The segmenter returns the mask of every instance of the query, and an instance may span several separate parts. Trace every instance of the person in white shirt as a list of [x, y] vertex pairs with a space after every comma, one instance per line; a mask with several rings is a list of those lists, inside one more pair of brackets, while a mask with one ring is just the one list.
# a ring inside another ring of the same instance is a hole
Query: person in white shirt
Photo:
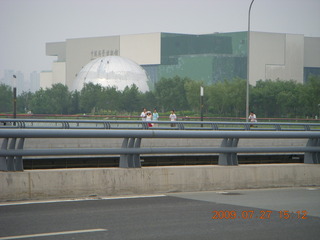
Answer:
[[[177, 117], [174, 110], [172, 110], [170, 115], [169, 117], [170, 121], [173, 121], [171, 122], [176, 121]], [[177, 125], [173, 123], [172, 122], [171, 127], [175, 127]]]
[[146, 116], [147, 118], [146, 112], [147, 112], [146, 108], [143, 108], [143, 110], [140, 116], [142, 119], [142, 121], [146, 121]]
[[[249, 121], [253, 123], [253, 122], [257, 122], [256, 115], [255, 116], [254, 112], [250, 112], [249, 118], [248, 116]], [[253, 125], [250, 125], [250, 127], [253, 127]]]

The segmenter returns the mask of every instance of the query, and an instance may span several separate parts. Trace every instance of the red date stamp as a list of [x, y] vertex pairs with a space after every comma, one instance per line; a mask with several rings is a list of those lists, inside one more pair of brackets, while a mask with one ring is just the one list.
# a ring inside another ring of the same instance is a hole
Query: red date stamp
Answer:
[[263, 219], [261, 220], [267, 219], [265, 220], [270, 219], [276, 217], [280, 219], [307, 219], [308, 212], [305, 210], [292, 211], [284, 210], [280, 211], [264, 210], [256, 211], [258, 210], [247, 210], [243, 211], [227, 210], [216, 210], [211, 212], [213, 213], [212, 219]]

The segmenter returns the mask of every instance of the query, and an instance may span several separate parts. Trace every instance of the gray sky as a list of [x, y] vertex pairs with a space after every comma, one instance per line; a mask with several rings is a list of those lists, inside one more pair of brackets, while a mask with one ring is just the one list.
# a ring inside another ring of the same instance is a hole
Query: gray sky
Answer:
[[[4, 69], [20, 70], [25, 74], [25, 78], [29, 78], [29, 72], [36, 71], [51, 70], [51, 63], [57, 58], [45, 56], [45, 42], [51, 42], [64, 41], [70, 38], [92, 37], [129, 34], [163, 32], [199, 34], [218, 32], [227, 32], [246, 31], [248, 22], [248, 11], [251, 0], [0, 0], [0, 78], [2, 78]], [[303, 34], [312, 37], [320, 37], [320, 0], [255, 0], [251, 13], [251, 31]]]

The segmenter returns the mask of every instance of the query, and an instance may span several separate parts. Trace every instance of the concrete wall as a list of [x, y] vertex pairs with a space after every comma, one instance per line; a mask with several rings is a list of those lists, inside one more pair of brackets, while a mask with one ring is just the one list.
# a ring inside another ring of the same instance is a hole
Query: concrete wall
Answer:
[[50, 43], [46, 43], [46, 55], [49, 56], [56, 56], [57, 58], [57, 62], [65, 62], [66, 60], [66, 42], [54, 42]]
[[40, 88], [46, 89], [47, 88], [51, 88], [53, 80], [52, 81], [53, 77], [53, 76], [52, 72], [41, 72], [40, 75]]
[[320, 38], [317, 38], [305, 37], [304, 43], [304, 66], [307, 67], [320, 67]]
[[64, 62], [55, 62], [53, 63], [52, 80], [52, 84], [55, 84], [60, 83], [64, 85], [66, 85], [66, 63]]
[[303, 35], [285, 34], [285, 49], [281, 52], [283, 52], [285, 61], [283, 67], [282, 65], [278, 66], [272, 63], [267, 63], [265, 67], [265, 79], [269, 79], [276, 80], [278, 79], [283, 80], [294, 80], [300, 83], [303, 83], [303, 77], [304, 55], [304, 39]]
[[0, 200], [4, 201], [9, 200], [36, 199], [61, 198], [86, 197], [91, 195], [104, 196], [139, 194], [155, 194], [173, 192], [208, 191], [217, 190], [262, 188], [285, 187], [316, 186], [320, 186], [320, 165], [298, 164], [270, 164], [266, 165], [260, 164], [258, 165], [222, 166], [215, 166], [211, 165], [203, 166], [152, 167], [148, 167], [136, 169], [109, 168], [87, 169], [45, 170], [35, 170], [20, 172], [0, 172]]
[[161, 33], [152, 33], [150, 34], [146, 34], [126, 35], [120, 36], [120, 56], [125, 57], [134, 61], [140, 65], [147, 64], [161, 64]]
[[256, 81], [269, 79], [274, 80], [280, 79], [281, 80], [294, 80], [300, 83], [303, 83], [303, 70], [305, 57], [304, 52], [305, 47], [304, 42], [304, 36], [297, 34], [261, 33], [263, 32], [252, 32], [250, 42], [250, 84], [255, 85]]
[[110, 36], [108, 37], [82, 38], [74, 39], [67, 39], [66, 44], [66, 79], [67, 85], [70, 89], [74, 80], [81, 69], [92, 60], [96, 58], [101, 57], [113, 55], [118, 56], [120, 51], [120, 36]]

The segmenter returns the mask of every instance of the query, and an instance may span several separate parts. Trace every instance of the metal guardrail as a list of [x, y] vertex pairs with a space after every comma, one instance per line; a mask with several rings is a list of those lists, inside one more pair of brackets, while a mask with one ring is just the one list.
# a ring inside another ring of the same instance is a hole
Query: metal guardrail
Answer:
[[[2, 129], [0, 132], [0, 138], [4, 138], [0, 152], [0, 170], [5, 171], [23, 171], [22, 156], [50, 156], [73, 155], [112, 155], [116, 154], [120, 155], [119, 167], [128, 168], [136, 168], [141, 167], [140, 154], [146, 154], [187, 153], [219, 153], [218, 165], [238, 165], [238, 160], [237, 153], [272, 153], [287, 152], [291, 153], [300, 152], [305, 152], [304, 163], [320, 163], [320, 131], [205, 131], [181, 130], [183, 131], [161, 130], [106, 130], [44, 129]], [[29, 138], [122, 138], [123, 140], [121, 148], [60, 149], [23, 149], [25, 140]], [[141, 148], [141, 140], [147, 138], [182, 138], [223, 139], [220, 147], [201, 147], [193, 148], [191, 147]], [[238, 147], [239, 138], [282, 139], [292, 139], [303, 138], [308, 139], [306, 146], [300, 147]]]
[[71, 120], [67, 119], [63, 120], [51, 119], [0, 119], [0, 129], [5, 128], [16, 128], [39, 129], [143, 129], [172, 130], [239, 130], [262, 131], [320, 131], [320, 123], [296, 123], [264, 122], [249, 123], [247, 122], [224, 122], [202, 121], [178, 121], [174, 122], [174, 126], [172, 126], [173, 123], [169, 121], [154, 121], [120, 120]]

